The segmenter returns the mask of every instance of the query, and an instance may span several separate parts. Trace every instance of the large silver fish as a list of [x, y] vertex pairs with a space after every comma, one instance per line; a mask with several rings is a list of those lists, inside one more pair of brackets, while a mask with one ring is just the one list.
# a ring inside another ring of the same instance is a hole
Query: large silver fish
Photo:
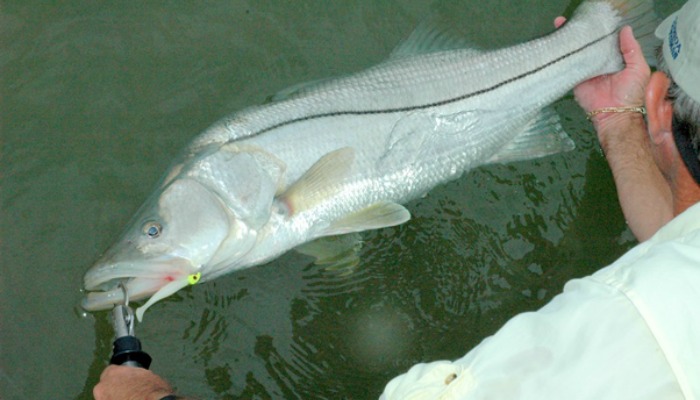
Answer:
[[622, 69], [617, 33], [624, 24], [633, 24], [638, 38], [652, 37], [655, 21], [652, 0], [585, 0], [568, 23], [548, 36], [516, 46], [492, 51], [453, 48], [455, 42], [424, 25], [384, 63], [350, 76], [290, 88], [270, 104], [245, 109], [219, 121], [194, 140], [170, 170], [151, 198], [143, 205], [120, 240], [85, 274], [84, 284], [88, 294], [81, 305], [88, 310], [106, 309], [123, 300], [122, 283], [133, 301], [153, 296], [137, 312], [139, 319], [151, 304], [189, 285], [269, 261], [287, 251], [319, 238], [396, 225], [409, 220], [409, 212], [400, 204], [425, 193], [438, 184], [457, 178], [465, 171], [483, 164], [534, 158], [574, 148], [570, 139], [563, 133], [556, 114], [545, 107], [588, 78]]

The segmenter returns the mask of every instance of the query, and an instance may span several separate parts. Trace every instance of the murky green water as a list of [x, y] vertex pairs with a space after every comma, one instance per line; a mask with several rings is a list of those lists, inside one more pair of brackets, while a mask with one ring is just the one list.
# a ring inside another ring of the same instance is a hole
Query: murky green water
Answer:
[[[46, 398], [87, 399], [109, 357], [113, 333], [106, 312], [85, 316], [77, 309], [83, 272], [113, 241], [176, 154], [193, 136], [226, 113], [261, 101], [278, 90], [295, 83], [354, 71], [382, 60], [432, 7], [425, 1], [295, 2], [234, 0], [225, 2], [138, 2], [88, 3], [0, 2], [0, 399]], [[298, 398], [355, 399], [376, 398], [388, 380], [417, 362], [461, 356], [516, 313], [536, 309], [561, 290], [567, 280], [590, 273], [613, 260], [635, 243], [619, 211], [609, 171], [582, 113], [569, 96], [556, 105], [578, 147], [576, 151], [536, 161], [481, 168], [409, 205], [414, 219], [401, 227], [366, 233], [360, 269], [347, 277], [315, 267], [303, 256], [292, 252], [269, 264], [236, 273], [187, 290], [153, 307], [136, 331], [154, 360], [152, 369], [170, 380], [183, 392], [207, 398]], [[554, 16], [572, 10], [579, 1], [553, 0], [440, 2], [462, 24], [462, 30], [484, 47], [515, 43], [548, 32]], [[665, 1], [659, 13], [667, 14], [683, 2]]]

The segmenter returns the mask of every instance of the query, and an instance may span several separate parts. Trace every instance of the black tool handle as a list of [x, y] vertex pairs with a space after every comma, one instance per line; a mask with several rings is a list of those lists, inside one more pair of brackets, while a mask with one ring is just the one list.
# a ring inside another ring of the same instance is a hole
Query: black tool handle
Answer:
[[149, 369], [152, 359], [147, 353], [142, 350], [140, 341], [136, 337], [127, 335], [116, 339], [113, 344], [113, 354], [110, 360], [110, 364], [119, 365], [123, 365], [142, 368]]

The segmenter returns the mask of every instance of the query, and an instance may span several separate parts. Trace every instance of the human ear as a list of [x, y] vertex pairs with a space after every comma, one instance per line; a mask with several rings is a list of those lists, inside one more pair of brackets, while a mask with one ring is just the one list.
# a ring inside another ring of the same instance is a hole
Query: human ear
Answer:
[[671, 101], [668, 97], [668, 91], [671, 85], [671, 81], [665, 73], [658, 71], [653, 73], [646, 90], [646, 101], [648, 128], [651, 140], [657, 145], [661, 145], [665, 143], [673, 143], [672, 129], [673, 111], [673, 105]]

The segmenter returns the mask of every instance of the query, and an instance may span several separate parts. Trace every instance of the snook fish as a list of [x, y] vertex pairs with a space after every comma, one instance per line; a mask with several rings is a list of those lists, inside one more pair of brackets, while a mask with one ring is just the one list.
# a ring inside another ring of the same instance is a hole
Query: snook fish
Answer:
[[529, 159], [572, 149], [573, 143], [562, 130], [557, 115], [546, 107], [585, 79], [620, 70], [623, 66], [618, 45], [618, 30], [630, 23], [641, 41], [653, 36], [656, 21], [651, 0], [590, 0], [583, 2], [566, 25], [544, 37], [512, 47], [490, 51], [459, 48], [432, 28], [418, 29], [387, 61], [353, 75], [292, 87], [270, 103], [245, 109], [223, 119], [198, 136], [171, 167], [155, 192], [136, 214], [120, 240], [85, 274], [84, 286], [88, 292], [81, 305], [87, 310], [105, 309], [124, 300], [124, 287], [132, 301], [153, 296], [136, 312], [140, 320], [149, 305], [191, 284], [211, 280], [223, 274], [261, 264], [314, 239], [397, 225], [409, 220], [410, 214], [401, 204], [482, 164]]

